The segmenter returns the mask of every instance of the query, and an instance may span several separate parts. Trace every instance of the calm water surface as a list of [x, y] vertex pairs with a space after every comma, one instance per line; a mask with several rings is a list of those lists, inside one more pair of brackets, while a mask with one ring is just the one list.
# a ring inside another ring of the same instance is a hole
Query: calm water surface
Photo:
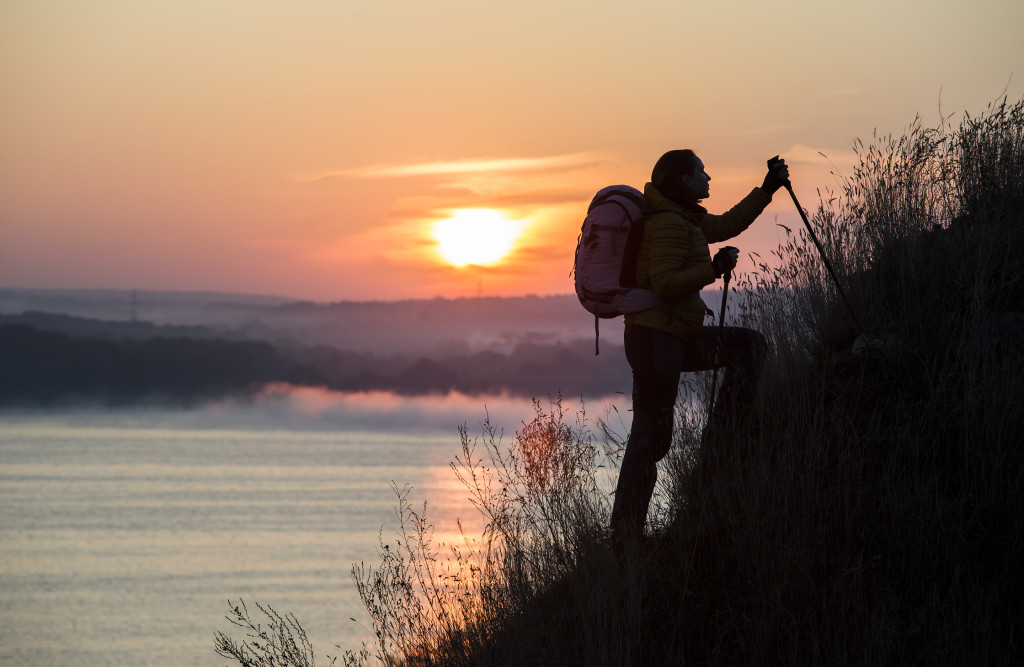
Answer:
[[[353, 562], [375, 562], [378, 532], [394, 530], [392, 481], [413, 486], [412, 498], [427, 501], [439, 526], [454, 526], [454, 517], [476, 517], [447, 464], [458, 451], [457, 429], [417, 430], [378, 428], [304, 430], [261, 423], [258, 428], [212, 428], [159, 424], [160, 419], [118, 416], [0, 414], [0, 664], [22, 666], [223, 665], [229, 662], [213, 653], [213, 632], [220, 629], [240, 638], [224, 618], [229, 600], [259, 601], [298, 616], [313, 643], [319, 661], [371, 638], [351, 617], [370, 627], [349, 577]], [[522, 419], [532, 415], [528, 403], [523, 404]]]

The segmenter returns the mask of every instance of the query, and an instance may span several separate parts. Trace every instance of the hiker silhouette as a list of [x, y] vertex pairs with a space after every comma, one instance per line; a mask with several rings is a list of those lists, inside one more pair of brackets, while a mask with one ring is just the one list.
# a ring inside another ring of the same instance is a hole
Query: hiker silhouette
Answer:
[[754, 396], [768, 343], [759, 332], [746, 328], [702, 325], [708, 310], [699, 290], [730, 274], [737, 264], [738, 250], [726, 246], [712, 257], [708, 243], [721, 243], [739, 235], [760, 215], [778, 189], [788, 182], [788, 167], [782, 159], [774, 163], [762, 183], [723, 215], [712, 215], [698, 203], [710, 195], [710, 178], [701, 159], [691, 149], [668, 151], [656, 162], [644, 193], [649, 209], [636, 262], [636, 283], [655, 292], [664, 302], [654, 308], [625, 315], [624, 344], [633, 379], [633, 421], [619, 473], [611, 521], [615, 539], [640, 539], [657, 476], [657, 463], [668, 453], [672, 440], [675, 406], [681, 373], [724, 368], [724, 378], [705, 432], [704, 446], [712, 446], [710, 436], [729, 418], [747, 411]]

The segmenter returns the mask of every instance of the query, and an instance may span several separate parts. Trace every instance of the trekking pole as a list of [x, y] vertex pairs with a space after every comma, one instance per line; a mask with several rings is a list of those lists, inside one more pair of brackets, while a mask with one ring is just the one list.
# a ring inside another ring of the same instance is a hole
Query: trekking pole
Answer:
[[[784, 184], [792, 199], [810, 237], [818, 251], [825, 266], [846, 306], [851, 317], [858, 330], [862, 329], [853, 307], [841, 285], [835, 272], [825, 253], [823, 248], [812, 228], [804, 211], [796, 197], [790, 181], [787, 179]], [[768, 168], [771, 169], [779, 160], [779, 156], [775, 156], [767, 161]]]
[[724, 283], [720, 314], [719, 329], [714, 352], [713, 363], [713, 373], [708, 412], [707, 423], [710, 424], [712, 414], [716, 396], [717, 374], [720, 362], [722, 339], [724, 332], [724, 316], [725, 316], [729, 282], [731, 278], [731, 271], [726, 271], [723, 276]]

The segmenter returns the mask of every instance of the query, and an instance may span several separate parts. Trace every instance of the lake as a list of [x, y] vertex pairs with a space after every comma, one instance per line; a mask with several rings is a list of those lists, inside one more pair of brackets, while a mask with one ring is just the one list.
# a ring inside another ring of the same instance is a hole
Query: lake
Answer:
[[311, 639], [319, 662], [371, 640], [370, 625], [349, 576], [353, 562], [376, 563], [378, 535], [390, 536], [395, 527], [393, 482], [412, 487], [410, 497], [419, 504], [425, 499], [441, 539], [451, 539], [456, 517], [480, 523], [448, 464], [459, 451], [458, 424], [478, 435], [485, 414], [509, 436], [534, 414], [530, 401], [501, 397], [484, 399], [455, 396], [414, 399], [381, 394], [350, 395], [279, 389], [250, 402], [225, 402], [190, 410], [85, 410], [0, 414], [0, 665], [228, 665], [213, 651], [213, 634], [219, 629], [239, 639], [243, 634], [224, 619], [229, 600], [264, 603], [297, 616]]

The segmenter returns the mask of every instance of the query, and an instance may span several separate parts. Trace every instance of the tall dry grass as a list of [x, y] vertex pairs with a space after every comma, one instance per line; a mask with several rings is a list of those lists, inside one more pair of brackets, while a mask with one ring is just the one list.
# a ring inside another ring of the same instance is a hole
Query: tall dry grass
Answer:
[[916, 120], [905, 133], [856, 144], [860, 163], [837, 193], [825, 192], [811, 220], [853, 306], [851, 316], [805, 232], [793, 229], [775, 258], [737, 281], [745, 299], [733, 318], [762, 330], [774, 347], [758, 396], [753, 423], [716, 439], [715, 448], [700, 447], [708, 377], [689, 379], [678, 413], [675, 447], [663, 466], [648, 539], [618, 554], [607, 540], [608, 488], [603, 476], [616, 457], [599, 446], [600, 424], [566, 416], [558, 399], [506, 441], [488, 424], [478, 438], [461, 431], [462, 451], [454, 467], [486, 521], [486, 532], [446, 551], [432, 542], [430, 520], [399, 493], [400, 533], [393, 542], [382, 540], [378, 563], [354, 568], [356, 583], [373, 620], [377, 644], [346, 656], [346, 664], [431, 665], [662, 665], [666, 664], [905, 665], [1019, 664], [1021, 652], [1024, 491], [1020, 442], [1024, 418], [1024, 105], [1002, 101], [958, 124], [926, 129]]

